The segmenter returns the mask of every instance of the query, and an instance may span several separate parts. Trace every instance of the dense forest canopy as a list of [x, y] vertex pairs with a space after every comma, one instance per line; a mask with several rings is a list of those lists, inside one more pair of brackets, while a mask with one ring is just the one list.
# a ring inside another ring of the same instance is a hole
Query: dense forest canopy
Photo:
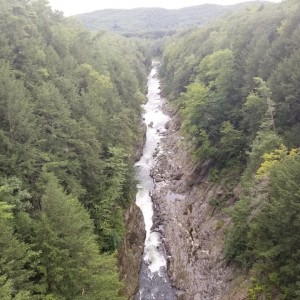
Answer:
[[183, 118], [181, 129], [186, 138], [188, 146], [197, 164], [210, 162], [210, 179], [225, 185], [230, 195], [234, 187], [239, 186], [242, 191], [237, 204], [228, 211], [234, 223], [228, 234], [226, 245], [225, 254], [229, 261], [237, 263], [242, 267], [250, 271], [253, 282], [253, 288], [249, 290], [249, 299], [258, 299], [259, 295], [265, 295], [266, 299], [298, 299], [300, 295], [300, 248], [300, 198], [299, 194], [300, 172], [299, 134], [300, 126], [300, 50], [300, 3], [295, 0], [287, 0], [280, 4], [254, 4], [207, 27], [196, 29], [170, 38], [165, 46], [162, 61], [161, 74], [164, 84], [164, 93], [175, 102]]
[[128, 37], [134, 36], [144, 38], [152, 38], [157, 39], [167, 35], [171, 35], [175, 33], [179, 30], [183, 30], [198, 26], [202, 26], [208, 23], [212, 20], [218, 17], [223, 16], [231, 12], [238, 10], [247, 4], [242, 3], [234, 5], [227, 6], [208, 4], [178, 9], [148, 8], [139, 8], [126, 10], [116, 9], [109, 9], [96, 11], [74, 16], [78, 19], [90, 30], [108, 30], [117, 32]]
[[0, 0], [0, 215], [0, 298], [4, 300], [15, 299], [45, 299], [49, 300], [78, 299], [123, 299], [119, 295], [120, 284], [114, 255], [124, 231], [123, 215], [135, 192], [135, 182], [133, 169], [134, 145], [140, 134], [139, 122], [142, 104], [145, 99], [146, 79], [151, 60], [143, 43], [104, 32], [92, 34], [72, 20], [64, 17], [60, 12], [52, 12], [45, 0]]
[[[125, 38], [112, 32], [99, 31], [92, 33], [85, 29], [73, 18], [66, 18], [59, 12], [53, 12], [45, 0], [0, 0], [0, 299], [9, 300], [102, 300], [124, 299], [119, 292], [122, 287], [116, 268], [115, 254], [124, 232], [123, 216], [136, 191], [134, 172], [135, 145], [141, 135], [140, 116], [146, 93], [146, 78], [152, 61], [145, 43], [142, 39]], [[223, 185], [231, 196], [237, 187], [240, 195], [234, 206], [225, 210], [233, 222], [227, 236], [224, 253], [229, 263], [236, 264], [251, 275], [252, 286], [248, 292], [249, 299], [298, 299], [300, 295], [300, 236], [300, 150], [300, 5], [298, 0], [285, 0], [281, 4], [254, 3], [238, 6], [240, 10], [203, 27], [182, 31], [167, 39], [164, 45], [160, 72], [163, 82], [163, 93], [174, 103], [182, 117], [181, 129], [190, 152], [199, 168], [204, 163], [210, 166], [209, 179]], [[169, 33], [205, 22], [201, 13], [187, 9], [176, 11], [177, 16], [162, 17], [166, 10], [141, 10], [153, 19], [153, 23], [128, 22], [128, 16], [118, 12], [108, 20], [103, 14], [97, 21], [125, 35], [157, 38]], [[207, 19], [225, 12], [215, 5], [216, 9], [205, 15]], [[114, 18], [124, 22], [126, 26], [114, 24]], [[138, 9], [134, 12], [145, 18]]]

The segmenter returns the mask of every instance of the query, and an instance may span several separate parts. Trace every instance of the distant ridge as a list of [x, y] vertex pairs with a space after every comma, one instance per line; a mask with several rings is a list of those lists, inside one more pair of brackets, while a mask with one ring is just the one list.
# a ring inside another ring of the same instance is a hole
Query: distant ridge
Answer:
[[[74, 17], [79, 19], [88, 29], [94, 31], [102, 29], [112, 31], [118, 32], [126, 36], [141, 36], [158, 38], [167, 34], [171, 34], [180, 29], [185, 29], [206, 24], [213, 19], [237, 10], [246, 5], [249, 5], [250, 2], [228, 6], [223, 5], [207, 4], [177, 9], [151, 8], [119, 9], [110, 9], [100, 10], [88, 13], [76, 15]], [[263, 1], [257, 1], [250, 4], [256, 3], [263, 4]]]

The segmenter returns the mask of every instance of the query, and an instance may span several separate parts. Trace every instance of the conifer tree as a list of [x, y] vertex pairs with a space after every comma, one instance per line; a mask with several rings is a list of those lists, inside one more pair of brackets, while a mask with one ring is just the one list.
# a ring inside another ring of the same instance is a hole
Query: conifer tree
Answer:
[[29, 289], [32, 288], [29, 278], [34, 275], [34, 271], [27, 268], [31, 261], [31, 253], [29, 246], [19, 240], [14, 233], [13, 224], [13, 215], [11, 212], [12, 206], [0, 201], [0, 298], [10, 300], [15, 299], [30, 300], [30, 294]]
[[[42, 199], [41, 205], [42, 209], [37, 221], [35, 229], [35, 239], [34, 244], [36, 249], [41, 251], [39, 270], [39, 281], [44, 287], [44, 294], [51, 294], [60, 299], [118, 299], [118, 292], [121, 285], [118, 280], [114, 265], [115, 261], [108, 256], [100, 256], [96, 238], [93, 233], [93, 223], [84, 207], [80, 204], [76, 198], [65, 193], [53, 174], [47, 172], [44, 176], [45, 190]], [[106, 297], [101, 298], [100, 295], [111, 295]]]

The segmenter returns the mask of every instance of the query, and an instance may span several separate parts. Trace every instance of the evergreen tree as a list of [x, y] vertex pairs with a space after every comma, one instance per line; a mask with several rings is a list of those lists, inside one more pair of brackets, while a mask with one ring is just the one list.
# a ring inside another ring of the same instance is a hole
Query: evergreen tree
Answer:
[[42, 209], [35, 226], [34, 248], [41, 251], [38, 276], [40, 284], [44, 286], [43, 292], [45, 295], [51, 294], [60, 299], [118, 299], [118, 292], [121, 286], [118, 280], [114, 265], [115, 261], [106, 256], [100, 256], [96, 238], [93, 233], [93, 223], [86, 211], [76, 198], [70, 195], [66, 195], [53, 174], [48, 173], [44, 175], [45, 185], [45, 189], [41, 204]]
[[33, 288], [30, 282], [30, 277], [34, 275], [33, 270], [28, 267], [32, 259], [32, 254], [28, 245], [18, 240], [14, 232], [12, 220], [13, 216], [11, 212], [12, 206], [0, 201], [0, 278], [0, 293], [1, 299], [5, 299], [9, 300], [14, 299], [30, 300], [30, 294], [29, 290]]
[[299, 236], [300, 224], [300, 192], [299, 188], [300, 184], [300, 157], [297, 153], [295, 156], [287, 155], [281, 162], [274, 165], [270, 172], [269, 178], [270, 182], [269, 187], [269, 192], [261, 210], [255, 217], [251, 223], [249, 244], [253, 244], [253, 254], [256, 260], [256, 264], [254, 268], [259, 268], [261, 282], [265, 283], [269, 286], [279, 288], [282, 299], [296, 299], [300, 294], [299, 281], [300, 283], [300, 255], [299, 248], [300, 240]]

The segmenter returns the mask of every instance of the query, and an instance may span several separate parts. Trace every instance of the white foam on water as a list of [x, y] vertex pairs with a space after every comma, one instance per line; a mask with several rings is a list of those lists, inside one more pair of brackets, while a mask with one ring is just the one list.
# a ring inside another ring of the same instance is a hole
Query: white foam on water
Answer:
[[146, 235], [144, 254], [144, 261], [147, 263], [148, 267], [152, 273], [159, 272], [161, 267], [166, 267], [166, 260], [163, 254], [160, 253], [158, 249], [161, 242], [159, 234], [155, 232], [151, 232], [151, 228], [153, 224], [153, 203], [150, 195], [153, 188], [153, 181], [150, 175], [150, 171], [153, 166], [155, 160], [153, 155], [161, 137], [161, 133], [165, 131], [164, 125], [170, 119], [167, 115], [163, 113], [161, 106], [162, 104], [162, 100], [160, 96], [160, 84], [157, 78], [157, 69], [153, 68], [148, 78], [148, 96], [147, 94], [148, 102], [143, 106], [145, 112], [143, 116], [147, 128], [146, 141], [144, 147], [143, 155], [140, 160], [136, 164], [138, 171], [138, 178], [139, 182], [138, 187], [138, 192], [136, 198], [136, 203], [143, 213], [145, 225]]
[[151, 232], [150, 235], [149, 239], [145, 241], [145, 253], [144, 260], [149, 264], [149, 268], [152, 273], [156, 272], [160, 272], [159, 271], [161, 267], [166, 267], [166, 262], [165, 258], [158, 250], [158, 248], [161, 242], [158, 234], [154, 232]]

